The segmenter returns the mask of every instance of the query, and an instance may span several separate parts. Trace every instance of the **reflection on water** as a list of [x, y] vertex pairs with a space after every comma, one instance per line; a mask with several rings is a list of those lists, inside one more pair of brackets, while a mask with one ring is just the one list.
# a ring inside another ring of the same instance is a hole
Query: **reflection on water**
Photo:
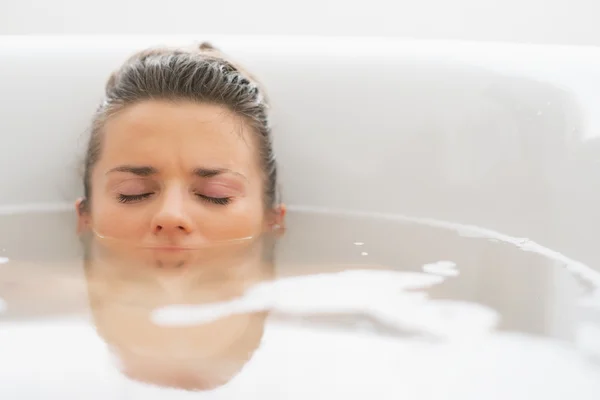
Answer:
[[[397, 399], [403, 395], [418, 399], [467, 398], [565, 398], [569, 393], [579, 399], [597, 399], [600, 395], [600, 369], [592, 357], [600, 355], [598, 332], [600, 314], [592, 283], [571, 275], [561, 262], [534, 251], [527, 252], [510, 243], [460, 235], [452, 230], [388, 219], [297, 213], [290, 214], [286, 233], [282, 238], [264, 237], [172, 254], [92, 240], [79, 240], [72, 231], [72, 217], [63, 214], [4, 216], [0, 231], [4, 262], [0, 267], [0, 398], [162, 398], [192, 395], [227, 397], [294, 398], [343, 396]], [[30, 233], [29, 226], [45, 227]]]

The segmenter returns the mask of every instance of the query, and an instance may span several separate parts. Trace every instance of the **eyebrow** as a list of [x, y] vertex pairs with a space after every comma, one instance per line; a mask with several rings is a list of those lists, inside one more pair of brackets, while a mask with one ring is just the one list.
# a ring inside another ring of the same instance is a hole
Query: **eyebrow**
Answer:
[[[118, 166], [109, 170], [107, 173], [118, 172], [131, 173], [136, 175], [145, 177], [153, 175], [158, 173], [158, 171], [155, 167], [145, 166], [123, 165], [122, 166]], [[245, 179], [247, 178], [242, 174], [225, 168], [197, 168], [193, 170], [193, 174], [200, 177], [205, 178], [209, 178], [220, 175], [226, 173], [230, 173], [241, 177]]]
[[147, 166], [141, 166], [123, 165], [111, 169], [107, 173], [117, 172], [121, 172], [130, 173], [141, 176], [149, 176], [157, 173], [158, 172], [155, 168]]
[[203, 178], [209, 178], [226, 173], [228, 173], [236, 175], [245, 179], [247, 178], [242, 174], [225, 168], [214, 169], [206, 168], [196, 168], [193, 172], [195, 176], [196, 175]]

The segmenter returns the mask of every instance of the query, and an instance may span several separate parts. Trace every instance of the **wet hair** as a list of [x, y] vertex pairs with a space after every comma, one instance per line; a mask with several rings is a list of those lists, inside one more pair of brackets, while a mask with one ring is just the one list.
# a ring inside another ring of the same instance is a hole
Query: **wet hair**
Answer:
[[148, 49], [135, 54], [110, 76], [105, 88], [105, 98], [94, 114], [85, 158], [83, 175], [84, 197], [82, 204], [82, 211], [88, 210], [90, 206], [91, 190], [91, 173], [100, 156], [102, 147], [102, 133], [105, 122], [112, 116], [131, 105], [148, 100], [188, 101], [218, 105], [225, 107], [242, 120], [255, 137], [264, 178], [264, 187], [263, 200], [267, 208], [273, 207], [277, 201], [277, 168], [272, 143], [272, 138], [268, 115], [268, 100], [263, 89], [253, 77], [224, 56], [221, 52], [208, 43], [204, 43], [194, 49]]

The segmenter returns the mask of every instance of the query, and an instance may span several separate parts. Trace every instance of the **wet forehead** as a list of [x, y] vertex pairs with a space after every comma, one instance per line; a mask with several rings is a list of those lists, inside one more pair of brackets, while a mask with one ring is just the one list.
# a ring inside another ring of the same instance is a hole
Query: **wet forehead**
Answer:
[[190, 103], [176, 103], [152, 101], [138, 104], [127, 108], [110, 119], [105, 125], [101, 157], [100, 161], [106, 164], [130, 163], [137, 164], [150, 164], [159, 169], [167, 169], [176, 165], [181, 167], [194, 168], [198, 163], [233, 169], [240, 169], [250, 174], [257, 165], [257, 156], [250, 131], [245, 125], [242, 118], [236, 116], [225, 108], [213, 105]]

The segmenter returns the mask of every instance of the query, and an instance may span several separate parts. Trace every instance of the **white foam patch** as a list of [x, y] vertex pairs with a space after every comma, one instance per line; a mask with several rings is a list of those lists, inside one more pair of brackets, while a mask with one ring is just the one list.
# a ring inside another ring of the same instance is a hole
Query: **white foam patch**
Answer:
[[448, 277], [454, 277], [459, 275], [459, 271], [456, 268], [456, 263], [449, 261], [439, 261], [435, 263], [425, 264], [423, 267], [423, 271], [432, 274]]
[[[318, 330], [272, 321], [267, 325], [263, 342], [240, 374], [227, 384], [213, 391], [201, 393], [137, 382], [124, 377], [114, 365], [105, 345], [85, 317], [68, 318], [6, 322], [0, 330], [0, 355], [11, 362], [0, 363], [0, 398], [36, 399], [43, 398], [102, 400], [113, 398], [144, 399], [229, 399], [246, 398], [249, 391], [252, 398], [302, 400], [309, 398], [322, 399], [402, 399], [427, 400], [453, 399], [468, 400], [494, 399], [527, 400], [561, 400], [572, 398], [579, 400], [597, 400], [600, 393], [599, 368], [566, 343], [527, 335], [494, 333], [462, 342], [431, 343], [427, 341], [334, 330]], [[22, 354], [35, 354], [34, 361]], [[64, 375], [71, 378], [67, 386], [64, 382]]]
[[600, 323], [583, 322], [585, 323], [580, 323], [576, 330], [576, 342], [578, 347], [588, 353], [592, 354], [597, 357], [600, 357]]
[[599, 288], [593, 292], [589, 295], [580, 300], [579, 305], [582, 307], [589, 309], [593, 309], [600, 310], [600, 288]]
[[344, 272], [286, 278], [257, 285], [238, 298], [231, 301], [198, 305], [175, 305], [156, 309], [151, 316], [155, 324], [170, 326], [185, 326], [208, 323], [230, 315], [268, 310], [288, 314], [308, 315], [313, 314], [336, 314], [343, 313], [367, 315], [387, 326], [445, 338], [467, 338], [474, 334], [480, 334], [494, 328], [499, 318], [497, 313], [490, 308], [477, 304], [454, 301], [430, 301], [423, 292], [406, 292], [406, 290], [425, 288], [443, 282], [445, 278], [441, 276], [410, 272], [371, 270], [353, 270]]
[[0, 256], [0, 265], [3, 264], [5, 264], [9, 262], [9, 258]]

